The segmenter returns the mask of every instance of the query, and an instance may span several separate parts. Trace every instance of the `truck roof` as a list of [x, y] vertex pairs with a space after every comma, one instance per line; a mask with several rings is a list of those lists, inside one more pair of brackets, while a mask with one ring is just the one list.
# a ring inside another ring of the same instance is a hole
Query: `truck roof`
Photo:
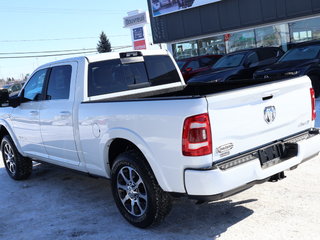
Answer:
[[131, 50], [133, 51], [113, 52], [103, 53], [76, 57], [63, 59], [47, 63], [38, 67], [36, 70], [43, 68], [48, 67], [51, 65], [56, 64], [67, 62], [78, 61], [83, 61], [86, 59], [89, 63], [94, 62], [96, 62], [111, 59], [115, 59], [120, 58], [120, 54], [122, 53], [137, 52], [141, 52], [143, 56], [154, 55], [168, 55], [168, 51], [166, 50], [142, 50], [136, 51], [138, 50]]

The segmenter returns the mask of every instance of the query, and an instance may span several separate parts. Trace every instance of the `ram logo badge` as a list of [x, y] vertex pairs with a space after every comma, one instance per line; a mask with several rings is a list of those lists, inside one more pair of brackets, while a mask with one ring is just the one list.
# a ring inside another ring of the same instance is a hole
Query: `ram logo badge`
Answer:
[[264, 120], [267, 121], [265, 122], [269, 124], [271, 123], [275, 120], [276, 116], [276, 108], [273, 106], [269, 106], [265, 108], [264, 111]]

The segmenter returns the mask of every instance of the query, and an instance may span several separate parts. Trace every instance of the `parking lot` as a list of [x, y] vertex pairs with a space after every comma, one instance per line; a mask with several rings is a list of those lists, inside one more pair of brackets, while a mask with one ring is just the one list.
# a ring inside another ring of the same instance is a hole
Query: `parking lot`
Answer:
[[[33, 174], [29, 180], [18, 182], [12, 180], [8, 177], [1, 160], [0, 168], [0, 238], [5, 240], [36, 239], [56, 240], [61, 239], [161, 239], [195, 239], [199, 240], [214, 239], [246, 239], [270, 239], [274, 240], [291, 239], [302, 239], [315, 240], [320, 238], [320, 209], [319, 205], [320, 195], [320, 158], [317, 157], [299, 166], [296, 170], [286, 172], [287, 178], [276, 183], [269, 182], [254, 187], [237, 195], [220, 201], [197, 205], [185, 199], [176, 200], [170, 214], [161, 225], [145, 230], [138, 229], [128, 224], [117, 211], [111, 192], [109, 180], [92, 178], [75, 172], [44, 164], [39, 164], [35, 166]], [[320, 115], [316, 124], [320, 126]], [[320, 109], [320, 100], [316, 108]]]

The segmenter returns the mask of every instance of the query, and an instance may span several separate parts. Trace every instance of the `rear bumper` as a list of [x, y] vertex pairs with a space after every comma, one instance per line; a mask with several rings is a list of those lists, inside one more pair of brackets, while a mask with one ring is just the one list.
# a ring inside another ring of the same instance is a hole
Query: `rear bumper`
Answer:
[[[229, 163], [237, 161], [239, 157], [223, 161], [213, 165], [213, 167], [209, 169], [186, 169], [184, 174], [185, 180], [185, 188], [188, 196], [191, 198], [203, 200], [217, 200], [234, 194], [242, 191], [256, 184], [268, 180], [271, 176], [299, 165], [303, 162], [312, 158], [318, 155], [320, 151], [320, 138], [319, 131], [311, 130], [305, 140], [298, 137], [296, 142], [298, 151], [296, 156], [287, 159], [274, 162], [271, 166], [263, 167], [261, 166], [259, 158], [252, 157], [243, 162], [243, 163], [231, 165]], [[251, 152], [251, 156], [256, 155]], [[245, 158], [249, 154], [244, 154]], [[285, 141], [290, 142], [290, 139]]]

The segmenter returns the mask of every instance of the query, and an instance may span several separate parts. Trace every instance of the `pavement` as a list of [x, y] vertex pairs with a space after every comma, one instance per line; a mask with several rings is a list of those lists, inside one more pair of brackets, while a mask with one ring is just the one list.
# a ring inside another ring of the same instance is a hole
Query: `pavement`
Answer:
[[[31, 240], [35, 239], [56, 240], [74, 239], [79, 240], [130, 239], [181, 240], [212, 240], [216, 239], [229, 240], [267, 240], [300, 239], [318, 240], [320, 235], [320, 173], [320, 158], [319, 156], [301, 165], [295, 170], [286, 172], [287, 178], [275, 183], [269, 182], [255, 186], [248, 190], [224, 200], [197, 205], [193, 202], [186, 199], [174, 200], [172, 211], [161, 225], [148, 229], [137, 229], [126, 222], [118, 212], [112, 197], [109, 180], [92, 178], [73, 171], [45, 164], [37, 164], [31, 177], [25, 181], [14, 181], [8, 177], [1, 160], [0, 163], [0, 240]], [[317, 100], [317, 111], [320, 112], [320, 100]], [[315, 125], [320, 126], [320, 113]]]

